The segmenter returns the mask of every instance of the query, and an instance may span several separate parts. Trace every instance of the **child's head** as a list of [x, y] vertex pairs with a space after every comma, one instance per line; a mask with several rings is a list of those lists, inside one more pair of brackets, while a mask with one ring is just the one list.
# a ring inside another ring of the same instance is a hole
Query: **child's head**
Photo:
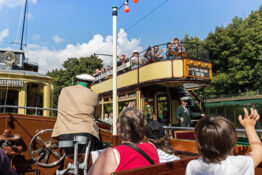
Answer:
[[236, 130], [232, 122], [230, 121], [224, 117], [219, 115], [211, 115], [213, 116], [209, 116], [202, 118], [196, 126], [195, 130], [195, 134], [197, 143], [198, 150], [201, 155], [206, 163], [218, 163], [223, 160], [225, 160], [228, 155], [231, 154], [237, 141], [237, 137]]
[[165, 134], [165, 132], [162, 123], [161, 125], [158, 121], [154, 121], [155, 120], [148, 122], [148, 124], [146, 126], [146, 133], [147, 141], [153, 143], [157, 149], [159, 149], [169, 154], [177, 154], [171, 145], [171, 141], [168, 134]]

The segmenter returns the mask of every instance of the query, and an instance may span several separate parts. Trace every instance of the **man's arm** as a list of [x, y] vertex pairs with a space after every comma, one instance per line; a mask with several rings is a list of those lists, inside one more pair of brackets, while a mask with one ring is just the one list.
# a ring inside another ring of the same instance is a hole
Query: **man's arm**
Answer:
[[256, 167], [261, 163], [262, 159], [262, 145], [260, 140], [255, 130], [255, 125], [257, 121], [258, 121], [260, 117], [256, 109], [251, 108], [251, 112], [249, 116], [248, 112], [246, 108], [244, 108], [244, 118], [243, 120], [241, 115], [239, 115], [238, 119], [241, 125], [245, 128], [248, 138], [251, 150], [249, 154], [252, 158], [254, 162], [254, 167]]
[[182, 110], [181, 106], [179, 106], [176, 112], [176, 117], [179, 121], [183, 122], [184, 120], [184, 118], [182, 116], [182, 112], [181, 108]]

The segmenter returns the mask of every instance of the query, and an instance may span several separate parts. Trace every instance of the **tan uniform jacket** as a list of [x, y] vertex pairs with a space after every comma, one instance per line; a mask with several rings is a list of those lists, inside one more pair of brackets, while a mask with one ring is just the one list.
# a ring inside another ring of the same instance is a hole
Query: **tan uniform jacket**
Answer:
[[99, 111], [98, 96], [95, 92], [92, 91], [88, 88], [84, 87], [81, 85], [74, 85], [76, 86], [71, 86], [63, 88], [60, 94], [58, 102], [58, 114], [56, 122], [53, 130], [52, 137], [56, 137], [62, 134], [81, 133], [89, 133], [93, 135], [99, 139], [99, 132], [98, 127], [96, 124], [96, 120], [100, 115]]

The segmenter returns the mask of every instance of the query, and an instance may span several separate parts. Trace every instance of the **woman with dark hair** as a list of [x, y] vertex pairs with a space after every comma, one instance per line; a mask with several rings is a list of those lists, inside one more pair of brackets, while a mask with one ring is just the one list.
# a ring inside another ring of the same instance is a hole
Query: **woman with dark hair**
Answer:
[[[121, 112], [119, 117], [117, 121], [117, 129], [122, 141], [122, 145], [117, 146], [113, 148], [108, 148], [103, 151], [89, 171], [88, 174], [108, 175], [113, 172], [141, 167], [159, 163], [159, 158], [155, 146], [151, 143], [143, 143], [145, 132], [145, 126], [146, 122], [142, 112], [132, 107], [134, 104], [132, 104]], [[139, 151], [143, 151], [146, 155], [143, 156]]]
[[165, 134], [163, 126], [157, 121], [149, 121], [146, 127], [146, 132], [147, 142], [150, 142], [154, 144], [157, 149], [157, 150], [159, 157], [160, 163], [173, 161], [176, 160], [180, 160], [179, 156], [176, 155], [176, 151], [173, 148], [171, 144], [171, 141], [168, 134]]

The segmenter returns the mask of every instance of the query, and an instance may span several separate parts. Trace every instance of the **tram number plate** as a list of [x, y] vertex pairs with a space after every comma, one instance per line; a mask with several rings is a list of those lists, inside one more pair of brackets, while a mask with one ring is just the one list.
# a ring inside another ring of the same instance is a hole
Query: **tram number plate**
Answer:
[[194, 67], [189, 67], [189, 75], [194, 76], [200, 77], [204, 77], [209, 78], [209, 70], [207, 69], [198, 68]]

